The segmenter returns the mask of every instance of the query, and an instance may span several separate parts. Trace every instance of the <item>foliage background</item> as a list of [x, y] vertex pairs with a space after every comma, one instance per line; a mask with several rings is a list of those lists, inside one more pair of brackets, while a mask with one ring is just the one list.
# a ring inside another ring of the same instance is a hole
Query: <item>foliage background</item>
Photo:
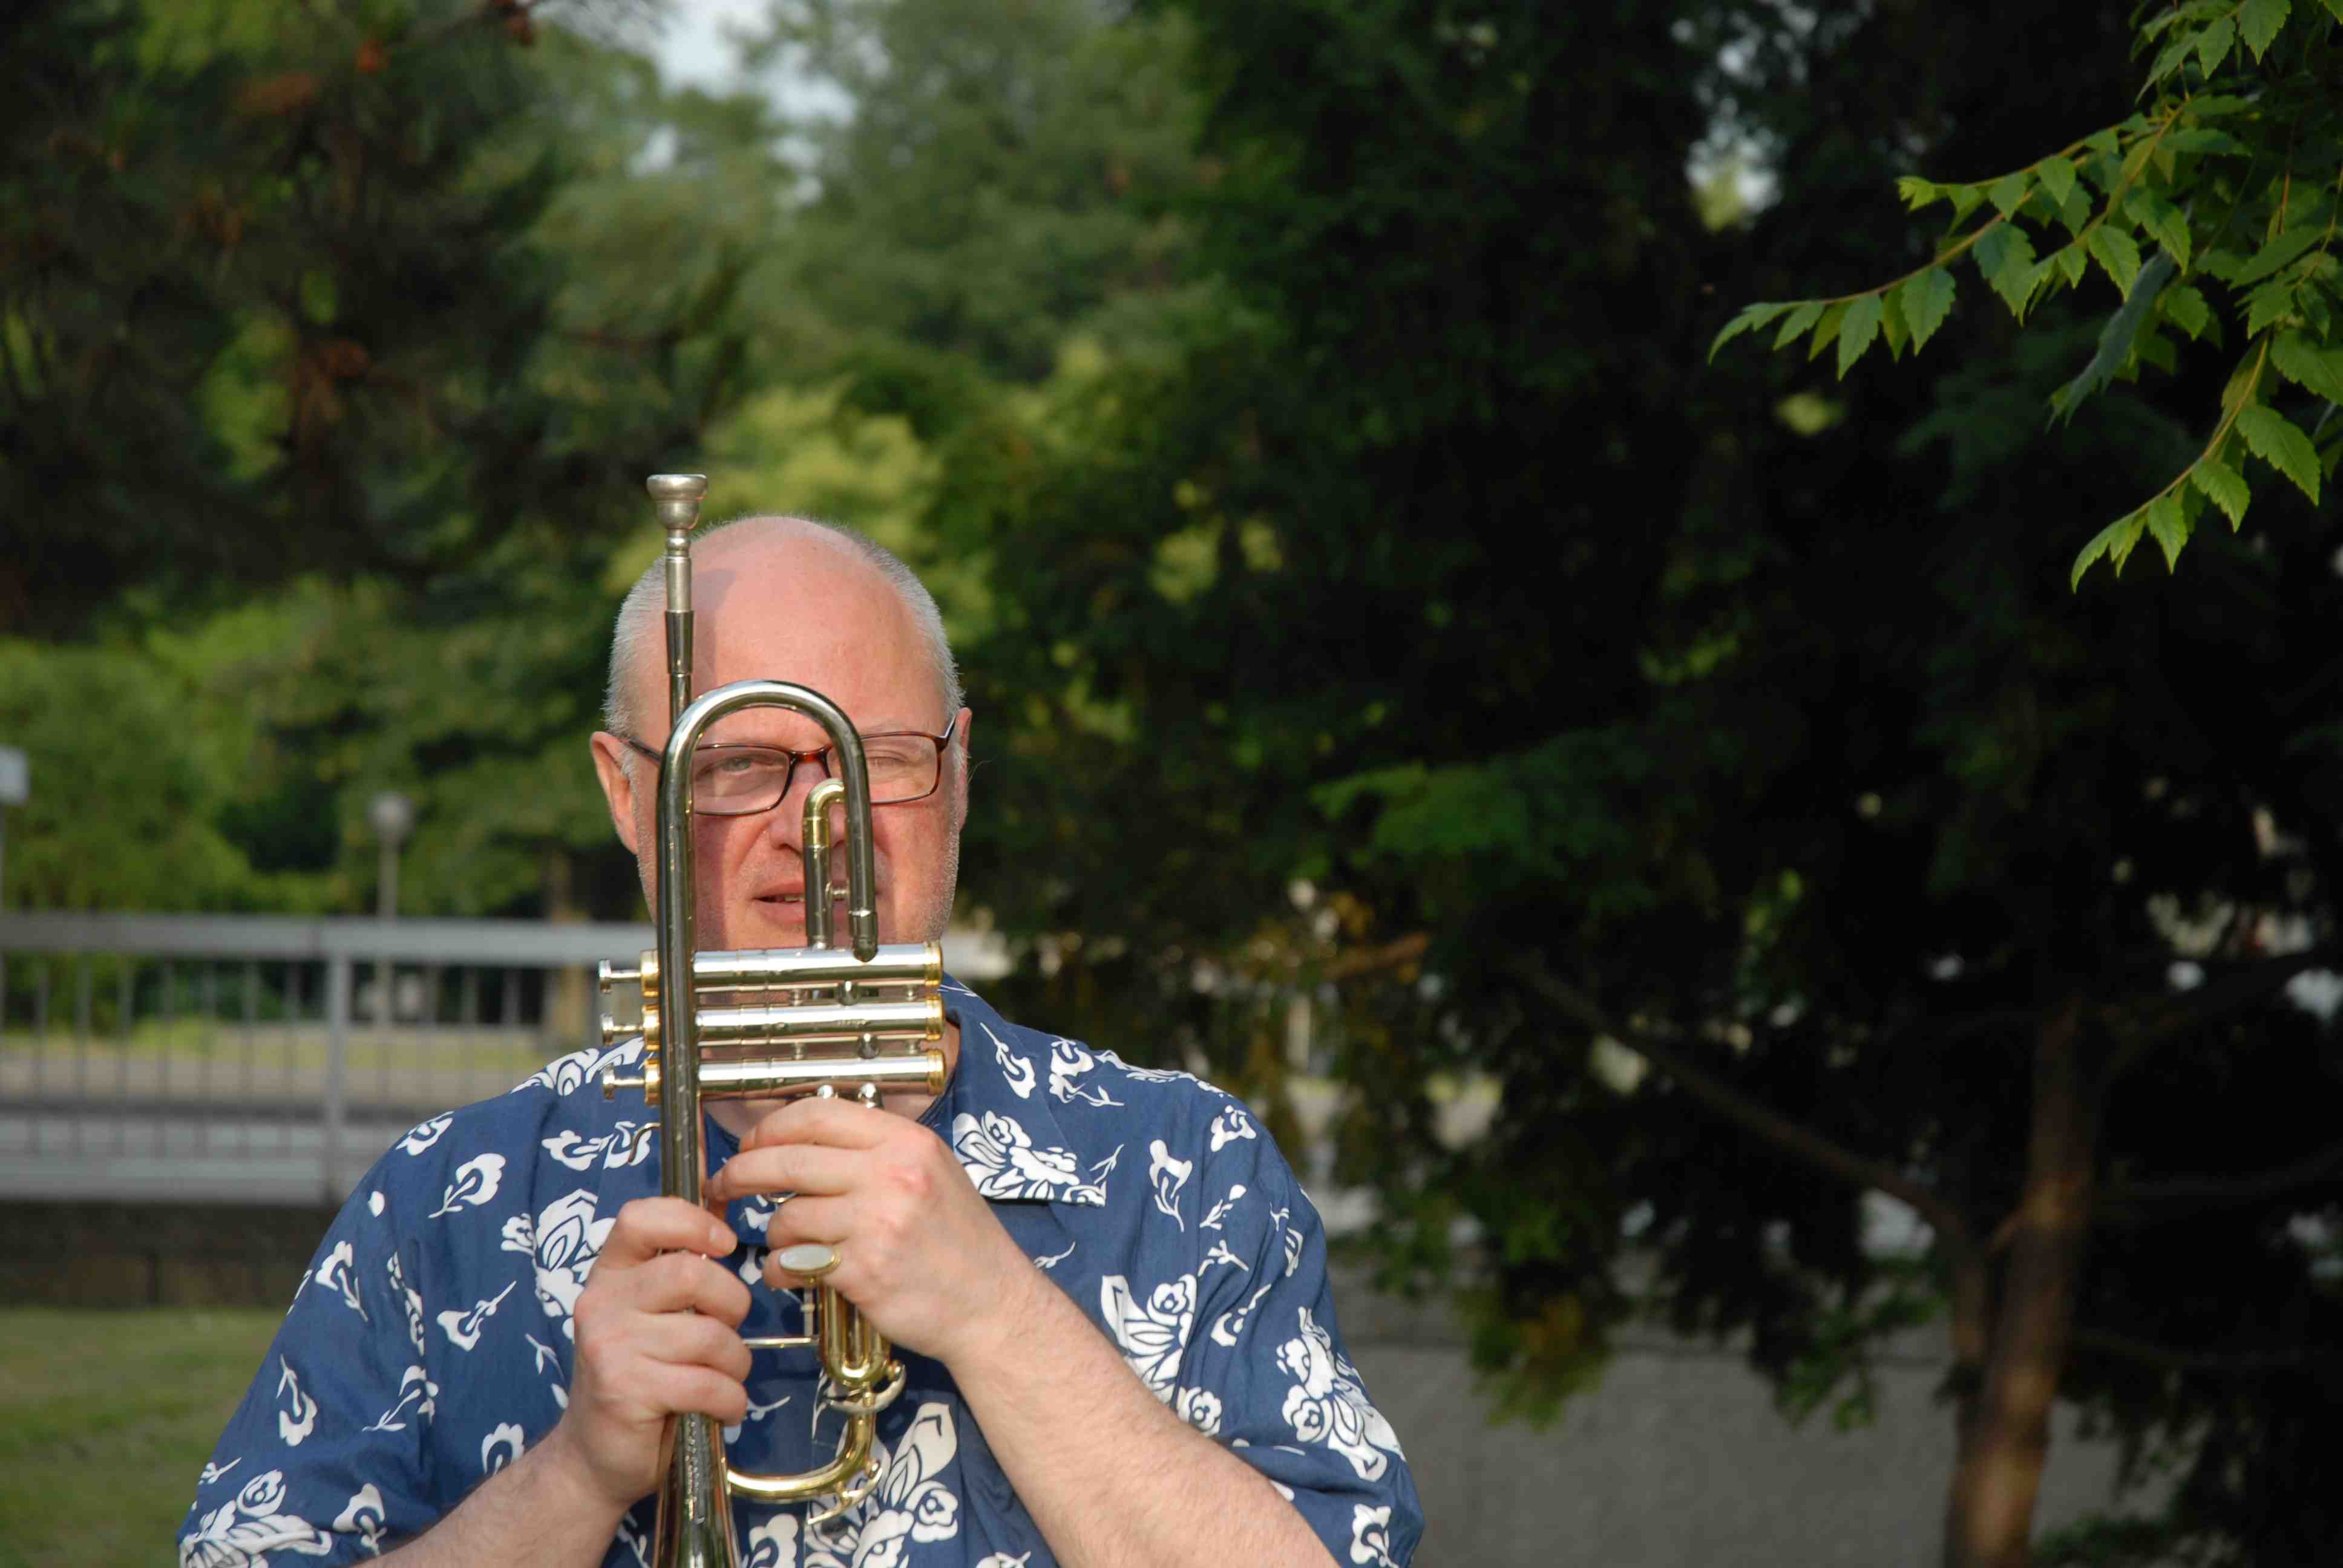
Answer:
[[[2166, 1512], [2039, 1545], [2046, 1560], [2313, 1560], [2337, 1542], [2313, 1455], [2338, 1403], [2334, 980], [2343, 741], [2337, 522], [2309, 492], [2266, 487], [2242, 529], [2201, 534], [2180, 582], [2066, 575], [2099, 523], [2191, 462], [2229, 370], [2217, 342], [2170, 341], [2165, 373], [2044, 414], [2103, 346], [2113, 303], [2077, 291], [1943, 320], [1927, 369], [1706, 350], [1741, 303], [1870, 287], [1935, 257], [1889, 199], [1897, 176], [1973, 183], [2120, 121], [2142, 72], [2126, 5], [1416, 3], [784, 0], [747, 44], [749, 65], [826, 94], [669, 88], [641, 50], [650, 7], [43, 0], [0, 24], [13, 91], [0, 107], [0, 739], [33, 753], [35, 800], [8, 824], [9, 907], [364, 910], [374, 893], [367, 799], [395, 785], [422, 805], [402, 882], [407, 913], [631, 916], [635, 878], [610, 841], [584, 756], [616, 595], [655, 552], [640, 475], [704, 466], [719, 515], [771, 505], [841, 516], [898, 548], [936, 585], [983, 718], [963, 905], [1021, 955], [1003, 1001], [1132, 1055], [1199, 1065], [1262, 1102], [1289, 1141], [1312, 1095], [1339, 1097], [1332, 1176], [1378, 1199], [1366, 1251], [1390, 1288], [1456, 1296], [1503, 1412], [1538, 1415], [1600, 1373], [1608, 1333], [1638, 1314], [1744, 1342], [1792, 1415], [1864, 1419], [1869, 1350], [1918, 1323], [1948, 1334], [1964, 1471], [2026, 1444], [1996, 1382], [2030, 1366], [2131, 1443]], [[2324, 70], [2335, 24], [2304, 2], [2273, 73]], [[1493, 1098], [1502, 1113], [1468, 1138], [1453, 1110]], [[1865, 1194], [1905, 1218], [1891, 1238], [1865, 1231]]]

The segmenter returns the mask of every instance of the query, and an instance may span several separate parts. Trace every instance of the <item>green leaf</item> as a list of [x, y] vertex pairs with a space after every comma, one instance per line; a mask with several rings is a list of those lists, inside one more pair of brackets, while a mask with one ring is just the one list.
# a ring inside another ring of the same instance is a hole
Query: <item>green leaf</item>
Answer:
[[2343, 0], [2324, 0], [2326, 6], [2338, 21], [2343, 21]]
[[2151, 236], [2180, 269], [2187, 270], [2193, 248], [2186, 217], [2179, 207], [2151, 190], [2133, 191], [2124, 204], [2125, 214]]
[[1777, 331], [1773, 346], [1776, 350], [1785, 347], [1818, 321], [1825, 309], [1822, 301], [1813, 300], [1799, 303]]
[[2169, 570], [2177, 568], [2177, 558], [2190, 532], [2184, 513], [2181, 491], [2168, 490], [2149, 503], [2146, 509], [2147, 530], [2162, 548]]
[[2168, 257], [2158, 254], [2142, 272], [2137, 286], [2103, 327], [2091, 359], [2075, 378], [2056, 390], [2050, 397], [2054, 413], [2070, 418], [2076, 407], [2121, 373], [2141, 344], [2141, 333], [2152, 316], [2157, 297], [2176, 270]]
[[2229, 281], [2240, 288], [2276, 273], [2320, 240], [2325, 231], [2319, 225], [2307, 224], [2289, 230], [2262, 246]]
[[2207, 156], [2250, 156], [2250, 149], [2237, 138], [2221, 130], [2201, 127], [2180, 127], [2167, 133], [2164, 138], [2164, 146], [2170, 151]]
[[1810, 360], [1816, 358], [1835, 341], [1841, 329], [1847, 309], [1845, 303], [1829, 305], [1824, 311], [1813, 332], [1808, 351]]
[[2290, 0], [2245, 0], [2238, 13], [2238, 25], [2241, 35], [2258, 65], [2287, 21], [2290, 7]]
[[2063, 206], [2075, 189], [2077, 181], [2075, 166], [2066, 158], [2054, 157], [2046, 159], [2036, 165], [2032, 171], [2053, 203]]
[[2193, 340], [2200, 337], [2211, 322], [2210, 309], [2201, 292], [2191, 285], [2182, 285], [2164, 291], [2162, 307], [2164, 316]]
[[2027, 171], [2016, 171], [2003, 176], [1993, 184], [1988, 192], [1989, 198], [2003, 216], [2007, 217], [2024, 202], [2030, 187]]
[[2249, 487], [2240, 474], [2217, 457], [2207, 456], [2199, 459], [2190, 471], [2190, 480], [2197, 489], [2209, 498], [2228, 518], [2233, 531], [2240, 526], [2250, 498]]
[[1908, 210], [1915, 212], [1946, 196], [1946, 187], [1916, 176], [1906, 175], [1896, 180], [1897, 189]]
[[1900, 359], [1909, 343], [1908, 327], [1900, 309], [1895, 307], [1895, 302], [1883, 293], [1881, 297], [1883, 307], [1879, 326], [1880, 336], [1886, 344], [1894, 358]]
[[2086, 244], [2078, 240], [2063, 247], [2051, 257], [2070, 286], [2079, 284], [2087, 268], [2088, 261]]
[[1883, 297], [1878, 292], [1872, 292], [1862, 296], [1849, 303], [1838, 336], [1837, 374], [1841, 380], [1869, 347], [1879, 331], [1883, 314]]
[[2200, 67], [2206, 76], [2211, 77], [2231, 51], [2235, 42], [2236, 27], [2230, 18], [2225, 15], [2217, 19], [2197, 35], [2197, 45]]
[[2094, 202], [2088, 191], [2070, 187], [2065, 199], [2056, 205], [2056, 214], [2071, 236], [2078, 236], [2090, 222], [2094, 213]]
[[2265, 406], [2254, 406], [2240, 411], [2235, 425], [2254, 454], [2269, 463], [2301, 489], [2314, 506], [2318, 502], [2320, 469], [2317, 453], [2308, 436], [2282, 416]]
[[2343, 352], [2327, 349], [2298, 332], [2288, 332], [2279, 337], [2273, 346], [2272, 359], [2279, 372], [2307, 390], [2330, 403], [2343, 405]]
[[1932, 266], [1910, 279], [1897, 290], [1897, 303], [1909, 327], [1915, 351], [1924, 347], [1947, 317], [1955, 297], [1956, 283], [1952, 271], [1942, 266]]
[[2035, 285], [2035, 255], [2030, 236], [2006, 221], [1986, 231], [1974, 248], [1981, 275], [2016, 315], [2022, 316]]
[[2087, 243], [2092, 256], [2097, 259], [2123, 297], [2128, 297], [2140, 269], [2140, 257], [2137, 245], [2130, 234], [2102, 224], [2089, 230]]
[[2194, 37], [2184, 35], [2166, 45], [2159, 52], [2147, 77], [2147, 86], [2151, 87], [2171, 75], [2187, 59], [2194, 48]]
[[2078, 554], [2070, 572], [2070, 588], [2078, 588], [2081, 578], [2090, 565], [2103, 556], [2109, 560], [2112, 569], [2118, 575], [2146, 528], [2146, 510], [2144, 507], [2109, 524], [2090, 540]]
[[1795, 307], [1795, 302], [1754, 304], [1745, 307], [1713, 339], [1708, 357], [1712, 362], [1719, 349], [1735, 337], [1765, 326]]
[[2296, 304], [2296, 286], [2282, 280], [2273, 280], [2252, 291], [2247, 297], [2247, 336], [2258, 335], [2293, 314]]

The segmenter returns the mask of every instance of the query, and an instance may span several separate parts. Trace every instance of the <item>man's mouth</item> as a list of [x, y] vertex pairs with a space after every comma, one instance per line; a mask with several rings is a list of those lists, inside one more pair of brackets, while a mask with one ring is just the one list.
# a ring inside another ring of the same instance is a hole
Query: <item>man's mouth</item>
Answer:
[[[760, 904], [797, 906], [804, 902], [802, 887], [756, 897], [755, 901]], [[848, 896], [848, 889], [843, 883], [831, 887], [830, 895], [833, 900], [843, 900]]]

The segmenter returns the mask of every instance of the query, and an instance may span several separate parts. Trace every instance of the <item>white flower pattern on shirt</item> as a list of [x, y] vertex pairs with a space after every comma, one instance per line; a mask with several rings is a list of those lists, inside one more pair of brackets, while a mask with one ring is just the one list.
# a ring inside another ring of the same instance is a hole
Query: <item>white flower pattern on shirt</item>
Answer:
[[954, 1118], [951, 1146], [980, 1193], [990, 1199], [1058, 1198], [1070, 1202], [1103, 1204], [1103, 1184], [1083, 1182], [1077, 1155], [1063, 1147], [1037, 1148], [1018, 1121], [992, 1112], [980, 1119], [964, 1113]]
[[564, 1337], [575, 1339], [571, 1313], [603, 1243], [615, 1222], [615, 1218], [597, 1218], [598, 1197], [593, 1189], [576, 1189], [548, 1206], [539, 1213], [533, 1227], [536, 1294], [547, 1316], [558, 1320]]
[[1101, 1309], [1110, 1331], [1133, 1371], [1158, 1398], [1169, 1403], [1182, 1356], [1193, 1325], [1197, 1281], [1192, 1273], [1156, 1287], [1143, 1305], [1133, 1297], [1125, 1277], [1106, 1277], [1101, 1283]]
[[873, 1494], [829, 1528], [808, 1532], [805, 1568], [897, 1568], [907, 1561], [914, 1545], [944, 1541], [960, 1533], [960, 1500], [943, 1479], [950, 1471], [959, 1448], [950, 1407], [939, 1402], [921, 1404], [890, 1456], [882, 1443], [873, 1449], [882, 1476]]
[[1329, 1334], [1314, 1322], [1307, 1307], [1297, 1311], [1302, 1334], [1282, 1343], [1277, 1353], [1278, 1364], [1294, 1382], [1284, 1401], [1282, 1415], [1303, 1442], [1321, 1442], [1347, 1459], [1363, 1480], [1378, 1479], [1388, 1463], [1384, 1453], [1399, 1454], [1398, 1439], [1386, 1421], [1365, 1398], [1355, 1369], [1334, 1350]]
[[274, 1470], [254, 1477], [237, 1494], [201, 1519], [196, 1533], [182, 1542], [181, 1568], [240, 1568], [265, 1563], [266, 1553], [283, 1551], [319, 1557], [334, 1550], [334, 1538], [300, 1517], [282, 1511], [286, 1497], [283, 1471]]

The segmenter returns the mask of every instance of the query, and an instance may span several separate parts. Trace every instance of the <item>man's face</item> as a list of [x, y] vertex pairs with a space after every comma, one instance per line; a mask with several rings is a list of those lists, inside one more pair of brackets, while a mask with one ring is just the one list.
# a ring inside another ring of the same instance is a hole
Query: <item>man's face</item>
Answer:
[[[754, 521], [726, 529], [697, 551], [694, 697], [748, 678], [782, 679], [806, 686], [831, 699], [863, 734], [907, 730], [940, 734], [950, 720], [933, 668], [901, 598], [874, 570], [834, 544]], [[821, 772], [809, 761], [799, 766], [784, 800], [769, 811], [742, 819], [695, 816], [695, 874], [699, 946], [719, 950], [804, 945], [802, 807]], [[926, 799], [872, 809], [879, 933], [882, 943], [940, 939], [950, 913], [966, 797], [966, 738], [972, 719], [963, 709], [938, 791]], [[648, 903], [657, 908], [656, 763], [633, 752], [631, 781], [619, 761], [632, 750], [606, 731], [593, 737], [597, 765], [619, 838], [636, 856]], [[827, 736], [811, 719], [784, 709], [755, 708], [733, 714], [705, 731], [698, 743], [759, 744], [809, 750], [827, 744]], [[669, 731], [663, 654], [638, 663], [635, 699], [644, 745], [662, 749]], [[842, 893], [846, 877], [842, 811], [834, 811], [831, 881]], [[843, 897], [832, 907], [838, 942], [847, 937]]]

